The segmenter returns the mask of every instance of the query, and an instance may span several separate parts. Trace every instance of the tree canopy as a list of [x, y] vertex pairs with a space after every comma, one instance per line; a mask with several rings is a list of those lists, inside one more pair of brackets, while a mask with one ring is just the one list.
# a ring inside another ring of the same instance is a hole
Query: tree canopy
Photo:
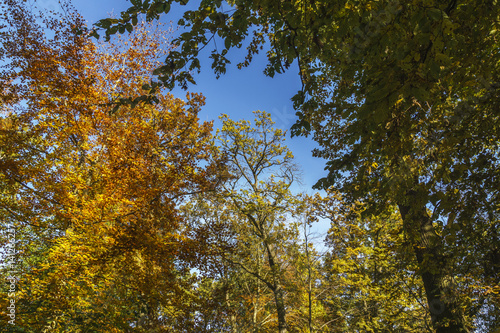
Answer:
[[[155, 70], [158, 77], [154, 84], [172, 87], [177, 82], [184, 86], [194, 81], [191, 71], [200, 69], [199, 52], [217, 38], [223, 39], [223, 48], [219, 42], [210, 55], [215, 75], [223, 74], [229, 61], [228, 50], [247, 46], [248, 54], [238, 66], [246, 66], [265, 43], [269, 47], [266, 74], [271, 77], [296, 63], [304, 87], [293, 98], [299, 118], [291, 130], [294, 135], [311, 135], [321, 146], [313, 155], [327, 159], [328, 176], [318, 181], [317, 188], [339, 187], [349, 201], [362, 200], [370, 205], [367, 213], [381, 213], [392, 205], [397, 206], [403, 221], [404, 231], [411, 244], [423, 283], [434, 328], [439, 332], [469, 332], [470, 328], [453, 282], [459, 274], [459, 263], [465, 260], [482, 271], [486, 289], [499, 284], [499, 263], [490, 259], [498, 257], [499, 169], [499, 75], [500, 57], [498, 37], [499, 14], [497, 1], [410, 1], [402, 3], [396, 0], [374, 1], [228, 1], [208, 0], [185, 12], [178, 25], [187, 29], [175, 41], [181, 50], [168, 54], [163, 65]], [[95, 26], [106, 30], [106, 36], [132, 28], [138, 14], [144, 13], [149, 20], [157, 19], [159, 14], [169, 12], [174, 1], [137, 1], [117, 19], [102, 19]], [[483, 250], [477, 252], [477, 242], [484, 244]]]
[[[357, 1], [206, 0], [184, 7], [189, 1], [131, 0], [131, 7], [118, 17], [102, 19], [91, 30], [65, 1], [61, 13], [36, 11], [26, 0], [2, 0], [0, 16], [0, 239], [2, 260], [8, 251], [15, 260], [0, 266], [0, 275], [10, 283], [2, 285], [0, 326], [14, 332], [422, 332], [439, 333], [490, 332], [500, 326], [499, 151], [499, 14], [497, 1]], [[310, 136], [320, 144], [312, 155], [325, 159], [328, 175], [315, 185], [326, 194], [304, 195], [294, 191], [298, 171], [282, 130], [274, 128], [269, 114], [258, 111], [254, 122], [222, 117], [222, 126], [214, 136], [211, 123], [197, 118], [205, 99], [200, 94], [187, 94], [183, 101], [166, 92], [177, 84], [185, 88], [196, 79], [204, 49], [212, 47], [212, 68], [217, 76], [225, 73], [232, 48], [247, 47], [248, 54], [237, 66], [250, 66], [255, 54], [266, 49], [268, 64], [264, 74], [272, 76], [297, 67], [303, 88], [292, 98], [298, 115], [291, 134]], [[154, 21], [172, 10], [182, 10], [177, 38]], [[331, 223], [323, 252], [316, 247], [310, 227], [318, 221]], [[15, 321], [10, 316], [8, 304], [15, 304]], [[92, 40], [104, 32], [104, 41]]]
[[[3, 230], [7, 226], [14, 230], [17, 265], [15, 299], [17, 318], [14, 325], [2, 317], [2, 328], [28, 332], [51, 330], [59, 332], [123, 332], [135, 326], [137, 332], [148, 332], [161, 328], [175, 331], [193, 326], [187, 314], [198, 306], [191, 290], [196, 280], [191, 271], [194, 267], [203, 267], [203, 231], [195, 232], [185, 227], [177, 208], [188, 194], [214, 189], [217, 182], [215, 155], [211, 153], [212, 123], [199, 121], [198, 112], [203, 104], [203, 95], [188, 95], [185, 102], [168, 94], [157, 94], [158, 104], [114, 108], [115, 99], [138, 94], [155, 66], [160, 49], [169, 32], [165, 29], [153, 29], [142, 24], [127, 38], [97, 45], [85, 36], [75, 36], [74, 28], [83, 26], [82, 19], [67, 5], [65, 15], [47, 14], [39, 18], [21, 1], [6, 1], [9, 6], [2, 14], [7, 28], [3, 31], [0, 53], [4, 59], [0, 127], [1, 156], [0, 169], [1, 184], [0, 215], [2, 226], [2, 247], [9, 242]], [[2, 313], [9, 303], [8, 293], [2, 293]], [[2, 281], [12, 272], [2, 265]]]

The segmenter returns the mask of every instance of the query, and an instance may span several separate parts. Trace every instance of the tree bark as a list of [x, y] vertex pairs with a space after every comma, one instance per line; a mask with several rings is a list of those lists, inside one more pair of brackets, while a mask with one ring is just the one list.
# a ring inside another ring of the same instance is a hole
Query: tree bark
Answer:
[[271, 245], [265, 242], [266, 251], [268, 255], [268, 261], [271, 271], [273, 279], [272, 287], [271, 288], [274, 295], [278, 318], [278, 323], [279, 333], [287, 333], [286, 316], [286, 310], [284, 302], [284, 291], [281, 282], [280, 270], [278, 266], [277, 259], [275, 256], [274, 252], [271, 248]]
[[432, 222], [425, 205], [420, 199], [426, 195], [418, 195], [418, 191], [408, 191], [406, 198], [406, 202], [399, 202], [398, 205], [403, 221], [404, 230], [412, 246], [415, 253], [419, 269], [419, 273], [423, 281], [425, 292], [433, 326], [436, 330], [436, 333], [468, 333], [469, 331], [466, 325], [463, 313], [457, 302], [456, 295], [456, 291], [453, 286], [453, 277], [450, 273], [450, 265], [443, 252], [443, 245], [441, 237], [435, 231]]
[[[235, 314], [230, 312], [229, 319], [231, 326], [231, 333], [237, 333], [238, 330], [236, 329], [238, 328]], [[231, 305], [229, 293], [226, 289], [224, 293], [225, 295], [226, 308], [231, 309], [232, 306]]]
[[287, 332], [286, 323], [286, 311], [284, 301], [283, 289], [281, 285], [277, 285], [275, 289], [273, 291], [275, 297], [275, 301], [277, 309], [278, 319], [278, 325], [279, 333], [285, 333]]

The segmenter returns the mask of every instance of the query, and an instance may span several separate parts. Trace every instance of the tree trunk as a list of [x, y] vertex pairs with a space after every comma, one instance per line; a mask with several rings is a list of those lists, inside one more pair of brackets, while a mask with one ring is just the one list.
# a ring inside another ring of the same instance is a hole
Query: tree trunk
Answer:
[[268, 257], [268, 261], [271, 271], [273, 279], [272, 287], [269, 285], [274, 295], [278, 318], [279, 333], [287, 333], [286, 316], [286, 311], [284, 301], [284, 291], [281, 282], [280, 269], [278, 266], [277, 259], [275, 255], [271, 245], [264, 241], [264, 243]]
[[449, 270], [449, 264], [443, 253], [443, 246], [441, 237], [435, 231], [425, 205], [419, 198], [426, 196], [419, 196], [417, 191], [409, 191], [406, 197], [407, 202], [398, 204], [403, 221], [404, 230], [413, 247], [416, 257], [419, 269], [419, 273], [423, 281], [425, 292], [433, 326], [436, 330], [436, 333], [468, 333], [462, 310], [457, 304], [456, 295], [452, 282], [453, 278]]
[[312, 272], [310, 255], [309, 248], [309, 243], [307, 229], [306, 230], [307, 223], [304, 223], [304, 233], [305, 247], [305, 251], [307, 262], [307, 277], [308, 287], [307, 291], [308, 295], [308, 333], [312, 333]]
[[[237, 333], [237, 323], [236, 316], [231, 312], [229, 317], [231, 326], [231, 333]], [[226, 289], [225, 292], [225, 298], [226, 306], [229, 310], [230, 309], [232, 308], [230, 300], [229, 292]]]
[[273, 291], [274, 294], [278, 317], [278, 323], [279, 333], [285, 333], [287, 332], [286, 323], [286, 312], [285, 308], [283, 290], [281, 286], [282, 285], [277, 285], [275, 289]]

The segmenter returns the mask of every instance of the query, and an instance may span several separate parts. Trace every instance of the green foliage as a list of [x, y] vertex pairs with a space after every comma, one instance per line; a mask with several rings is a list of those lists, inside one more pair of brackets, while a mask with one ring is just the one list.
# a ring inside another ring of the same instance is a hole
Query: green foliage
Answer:
[[[16, 330], [74, 332], [151, 332], [157, 330], [196, 332], [247, 331], [272, 332], [422, 332], [453, 333], [496, 329], [499, 325], [500, 244], [498, 231], [500, 202], [499, 127], [500, 65], [498, 1], [351, 1], [233, 1], [205, 0], [195, 9], [186, 10], [178, 25], [187, 28], [173, 43], [179, 48], [167, 51], [164, 65], [155, 63], [159, 42], [134, 41], [123, 55], [122, 44], [102, 54], [85, 36], [81, 19], [71, 14], [63, 19], [49, 18], [43, 22], [56, 31], [54, 39], [47, 38], [22, 1], [4, 0], [0, 55], [5, 62], [1, 75], [1, 108], [8, 113], [0, 118], [0, 218], [15, 222], [20, 260], [19, 307], [22, 311]], [[258, 111], [255, 122], [233, 121], [225, 116], [214, 147], [210, 143], [210, 124], [199, 124], [196, 115], [204, 99], [193, 94], [186, 103], [159, 93], [162, 87], [194, 83], [193, 73], [200, 70], [199, 52], [215, 40], [218, 46], [210, 55], [215, 75], [225, 74], [230, 48], [247, 46], [248, 54], [237, 66], [247, 67], [266, 42], [269, 46], [266, 75], [273, 77], [297, 63], [304, 88], [292, 98], [299, 118], [291, 130], [294, 135], [311, 135], [320, 145], [313, 155], [327, 159], [328, 176], [318, 181], [317, 188], [337, 187], [344, 197], [331, 190], [325, 198], [294, 195], [291, 188], [297, 173], [291, 152], [284, 146], [284, 132], [273, 128], [269, 114]], [[177, 4], [169, 0], [131, 1], [132, 6], [118, 17], [100, 20], [89, 35], [97, 37], [101, 28], [109, 41], [113, 34], [142, 31], [139, 14], [151, 22]], [[322, 219], [332, 222], [327, 241], [329, 251], [321, 262], [307, 231], [311, 222]], [[188, 204], [179, 199], [192, 192], [200, 195]], [[7, 234], [2, 232], [1, 244], [8, 244]]]

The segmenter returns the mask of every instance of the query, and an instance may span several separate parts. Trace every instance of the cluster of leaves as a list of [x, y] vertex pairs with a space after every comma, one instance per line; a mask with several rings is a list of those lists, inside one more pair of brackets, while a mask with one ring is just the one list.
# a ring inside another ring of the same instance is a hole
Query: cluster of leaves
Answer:
[[[211, 123], [200, 123], [197, 115], [203, 103], [202, 95], [188, 95], [185, 102], [168, 94], [157, 94], [158, 103], [154, 106], [147, 104], [115, 109], [115, 99], [138, 95], [151, 76], [150, 71], [155, 67], [168, 31], [152, 31], [142, 23], [128, 38], [95, 45], [88, 37], [75, 35], [75, 28], [83, 28], [83, 20], [67, 5], [63, 6], [66, 14], [39, 15], [29, 10], [23, 1], [4, 1], [1, 55], [3, 63], [0, 132], [1, 151], [0, 174], [1, 181], [0, 214], [3, 227], [11, 224], [16, 231], [17, 278], [15, 327], [7, 323], [8, 317], [2, 314], [2, 327], [38, 333], [46, 329], [59, 332], [99, 331], [122, 332], [135, 327], [138, 332], [148, 332], [159, 327], [190, 327], [186, 313], [194, 311], [192, 267], [203, 266], [202, 234], [185, 229], [177, 207], [189, 193], [213, 189], [217, 180], [214, 176], [216, 167], [211, 154]], [[8, 297], [2, 293], [2, 312], [7, 308]], [[2, 268], [2, 281], [9, 273]], [[8, 241], [2, 237], [2, 246]]]
[[[423, 286], [416, 273], [417, 268], [411, 254], [409, 245], [403, 238], [401, 217], [395, 212], [362, 219], [362, 214], [365, 209], [360, 203], [350, 205], [344, 202], [339, 193], [331, 192], [327, 197], [316, 200], [315, 207], [317, 216], [328, 219], [332, 223], [327, 238], [327, 243], [332, 250], [326, 254], [323, 271], [325, 288], [329, 291], [323, 298], [332, 321], [329, 327], [329, 332], [433, 332], [430, 326], [430, 317], [426, 307], [423, 295]], [[399, 251], [406, 247], [406, 252]]]

